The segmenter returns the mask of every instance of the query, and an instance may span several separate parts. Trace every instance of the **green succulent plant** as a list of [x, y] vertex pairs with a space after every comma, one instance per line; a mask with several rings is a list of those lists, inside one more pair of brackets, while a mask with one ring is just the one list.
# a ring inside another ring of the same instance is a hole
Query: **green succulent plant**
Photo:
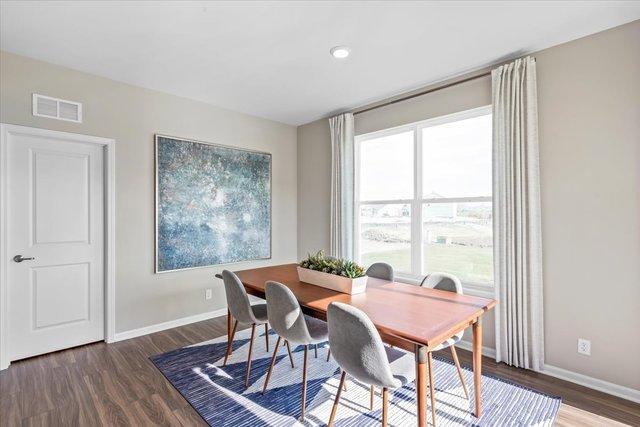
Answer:
[[356, 263], [349, 260], [339, 259], [325, 255], [323, 250], [319, 250], [315, 255], [309, 254], [307, 258], [299, 263], [300, 267], [323, 272], [350, 278], [356, 278], [363, 277], [365, 274], [364, 268]]

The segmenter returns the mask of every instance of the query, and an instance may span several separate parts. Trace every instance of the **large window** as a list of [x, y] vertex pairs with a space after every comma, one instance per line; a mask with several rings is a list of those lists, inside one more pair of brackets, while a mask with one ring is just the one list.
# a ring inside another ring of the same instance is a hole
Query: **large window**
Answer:
[[491, 107], [485, 107], [356, 137], [356, 252], [359, 261], [365, 265], [380, 261], [389, 262], [400, 275], [418, 277], [430, 272], [441, 271], [455, 274], [465, 283], [490, 285], [493, 281], [492, 214], [492, 140]]

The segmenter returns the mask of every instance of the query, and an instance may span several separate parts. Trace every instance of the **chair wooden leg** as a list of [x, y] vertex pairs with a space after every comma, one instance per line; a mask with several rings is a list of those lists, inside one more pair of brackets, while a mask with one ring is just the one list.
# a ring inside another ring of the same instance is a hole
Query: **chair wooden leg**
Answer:
[[459, 361], [456, 350], [454, 346], [451, 346], [451, 351], [458, 373], [464, 392], [465, 396], [467, 399], [469, 398], [468, 393], [463, 374]]
[[278, 351], [280, 343], [282, 339], [279, 335], [274, 349], [273, 354], [267, 374], [263, 388], [262, 393], [263, 394], [264, 394], [267, 388], [270, 377], [274, 366]]
[[331, 350], [329, 347], [327, 356], [326, 361], [329, 362], [331, 354]]
[[[346, 380], [343, 385], [343, 390], [346, 391], [347, 391], [347, 387]], [[342, 368], [341, 371], [341, 372], [345, 372]]]
[[318, 346], [317, 342], [314, 346], [315, 357], [317, 360], [318, 356]]
[[370, 388], [370, 410], [373, 410], [374, 404], [375, 386], [371, 385]]
[[295, 368], [293, 359], [292, 354], [290, 347], [289, 341], [285, 340], [285, 344], [287, 348], [288, 353], [292, 369], [293, 368]]
[[307, 371], [308, 349], [308, 345], [304, 345], [303, 368], [302, 392], [301, 401], [301, 410], [300, 421], [304, 423], [305, 415], [306, 402], [307, 382]]
[[388, 423], [388, 390], [386, 387], [382, 389], [383, 404], [382, 415], [382, 427], [386, 427]]
[[233, 341], [238, 323], [236, 319], [231, 330], [230, 338], [228, 341], [227, 349], [224, 360], [223, 365], [223, 366], [227, 366], [226, 365], [228, 358], [232, 353], [232, 351]]
[[430, 398], [431, 402], [432, 422], [434, 427], [436, 426], [436, 418], [435, 395], [435, 388], [433, 368], [433, 364], [432, 353], [428, 351], [428, 370], [429, 380]]
[[340, 398], [346, 375], [346, 371], [342, 371], [339, 385], [337, 389], [336, 397], [333, 405], [330, 417], [328, 424], [328, 427], [332, 427], [335, 419], [335, 417], [339, 403]]
[[269, 332], [268, 323], [265, 323], [265, 335], [266, 351], [268, 354], [269, 350]]
[[248, 355], [245, 380], [245, 388], [248, 387], [250, 377], [250, 373], [252, 358], [252, 352], [253, 346], [256, 327], [256, 323], [252, 324], [252, 329], [248, 354]]

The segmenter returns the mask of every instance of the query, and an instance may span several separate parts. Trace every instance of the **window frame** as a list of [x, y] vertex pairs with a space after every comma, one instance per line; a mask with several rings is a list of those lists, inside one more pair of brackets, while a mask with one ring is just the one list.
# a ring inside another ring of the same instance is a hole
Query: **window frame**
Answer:
[[[422, 209], [425, 204], [448, 203], [492, 202], [493, 196], [444, 198], [423, 198], [422, 187], [422, 129], [463, 120], [492, 114], [492, 105], [484, 106], [416, 122], [355, 136], [354, 141], [354, 249], [357, 262], [361, 262], [361, 255], [359, 250], [360, 240], [360, 206], [365, 205], [406, 204], [411, 207], [411, 272], [397, 272], [396, 276], [402, 281], [419, 284], [422, 277], [423, 248], [422, 239]], [[413, 180], [413, 199], [366, 200], [360, 200], [360, 164], [362, 144], [370, 140], [402, 133], [413, 131]], [[463, 280], [463, 285], [465, 289], [482, 293], [494, 288], [493, 282], [476, 282]]]

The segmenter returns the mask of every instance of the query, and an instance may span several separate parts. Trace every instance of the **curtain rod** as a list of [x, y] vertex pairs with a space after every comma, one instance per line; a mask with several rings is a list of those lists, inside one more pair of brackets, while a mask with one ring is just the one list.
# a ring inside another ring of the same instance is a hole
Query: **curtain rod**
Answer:
[[484, 77], [492, 75], [490, 71], [477, 75], [469, 77], [433, 88], [392, 100], [357, 111], [353, 113], [354, 116], [359, 114], [380, 108], [384, 107], [428, 94], [437, 91], [461, 84]]

